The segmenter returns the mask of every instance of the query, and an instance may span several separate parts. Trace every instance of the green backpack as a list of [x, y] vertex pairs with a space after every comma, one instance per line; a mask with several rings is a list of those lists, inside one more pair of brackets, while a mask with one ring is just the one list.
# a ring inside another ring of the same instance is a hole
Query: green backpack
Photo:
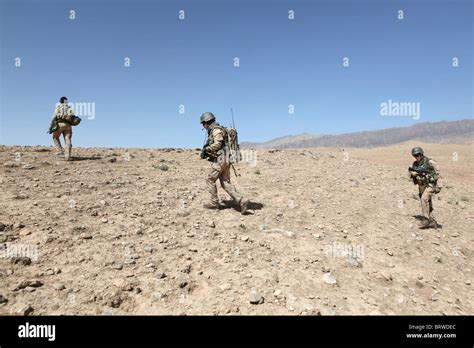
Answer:
[[229, 161], [229, 163], [236, 163], [241, 161], [241, 154], [238, 139], [238, 133], [236, 129], [234, 128], [224, 128], [225, 132], [226, 132], [225, 139], [225, 147], [226, 151]]

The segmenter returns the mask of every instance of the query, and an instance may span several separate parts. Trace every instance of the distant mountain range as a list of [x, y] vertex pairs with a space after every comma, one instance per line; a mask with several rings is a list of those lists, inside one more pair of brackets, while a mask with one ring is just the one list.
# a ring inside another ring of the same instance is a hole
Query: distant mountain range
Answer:
[[254, 148], [283, 149], [317, 147], [358, 147], [367, 148], [387, 146], [407, 141], [414, 140], [430, 143], [462, 143], [467, 141], [474, 140], [474, 120], [466, 120], [455, 121], [426, 122], [407, 127], [390, 128], [372, 131], [366, 131], [334, 135], [318, 135], [306, 133], [298, 135], [292, 135], [280, 137], [274, 139], [263, 143], [253, 142], [241, 142], [241, 148]]

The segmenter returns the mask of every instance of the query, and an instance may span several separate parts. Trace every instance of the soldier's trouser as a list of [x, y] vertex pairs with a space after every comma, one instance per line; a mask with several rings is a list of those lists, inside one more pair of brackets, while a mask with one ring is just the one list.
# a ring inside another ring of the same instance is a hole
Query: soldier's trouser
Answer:
[[211, 204], [219, 204], [217, 193], [216, 181], [219, 179], [221, 186], [239, 205], [242, 198], [242, 195], [238, 193], [234, 186], [230, 183], [230, 163], [222, 163], [214, 162], [211, 167], [211, 169], [206, 180], [207, 189], [210, 194], [211, 198]]
[[64, 152], [60, 141], [60, 136], [63, 135], [65, 143], [65, 157], [68, 161], [69, 160], [71, 156], [71, 151], [72, 145], [71, 141], [72, 137], [72, 127], [68, 125], [60, 125], [57, 130], [53, 133], [53, 141], [57, 148], [60, 152]]
[[430, 218], [430, 214], [433, 209], [432, 204], [433, 188], [426, 186], [420, 186], [419, 189], [421, 197], [420, 198], [421, 202], [422, 214], [425, 218], [429, 219]]

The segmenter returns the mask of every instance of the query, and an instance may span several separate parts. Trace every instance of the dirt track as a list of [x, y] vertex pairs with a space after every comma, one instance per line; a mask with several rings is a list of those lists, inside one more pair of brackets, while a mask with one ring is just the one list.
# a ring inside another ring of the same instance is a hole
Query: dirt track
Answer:
[[[259, 150], [257, 167], [243, 163], [236, 166], [241, 176], [232, 178], [238, 189], [253, 201], [249, 215], [243, 216], [232, 207], [221, 211], [207, 211], [201, 207], [207, 197], [204, 181], [209, 163], [199, 159], [199, 151], [172, 149], [72, 149], [76, 161], [66, 162], [47, 147], [0, 147], [1, 176], [0, 245], [8, 248], [0, 250], [0, 314], [274, 314], [474, 314], [473, 281], [473, 170], [474, 166], [472, 145], [425, 145], [429, 156], [437, 159], [445, 177], [445, 186], [434, 202], [434, 215], [443, 228], [436, 230], [418, 230], [415, 215], [421, 213], [416, 188], [406, 177], [406, 167], [411, 164], [410, 144], [370, 150], [352, 149], [314, 149], [275, 151]], [[249, 303], [252, 288], [261, 294], [251, 294], [259, 304]], [[452, 152], [457, 152], [461, 162], [452, 161]], [[223, 189], [218, 188], [222, 199], [227, 199]]]

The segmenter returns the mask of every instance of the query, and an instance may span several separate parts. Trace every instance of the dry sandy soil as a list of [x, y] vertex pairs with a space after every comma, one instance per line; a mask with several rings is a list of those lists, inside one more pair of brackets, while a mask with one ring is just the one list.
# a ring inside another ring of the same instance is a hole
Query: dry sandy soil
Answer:
[[[474, 162], [472, 145], [423, 145], [428, 155], [439, 161], [446, 185], [434, 201], [434, 215], [443, 228], [420, 231], [416, 217], [421, 211], [416, 188], [406, 176], [412, 142], [391, 147], [367, 150], [351, 149], [259, 150], [256, 168], [242, 162], [236, 166], [241, 177], [231, 179], [253, 202], [247, 215], [242, 215], [231, 205], [222, 211], [208, 211], [201, 207], [207, 198], [204, 180], [210, 163], [199, 159], [199, 151], [179, 149], [132, 149], [74, 148], [75, 161], [67, 162], [55, 155], [51, 147], [0, 146], [1, 175], [0, 244], [0, 314], [40, 315], [51, 314], [285, 314], [331, 315], [351, 314], [474, 314], [473, 277], [474, 245], [473, 240]], [[221, 199], [227, 200], [225, 192], [219, 188]], [[456, 151], [459, 161], [452, 160]]]

